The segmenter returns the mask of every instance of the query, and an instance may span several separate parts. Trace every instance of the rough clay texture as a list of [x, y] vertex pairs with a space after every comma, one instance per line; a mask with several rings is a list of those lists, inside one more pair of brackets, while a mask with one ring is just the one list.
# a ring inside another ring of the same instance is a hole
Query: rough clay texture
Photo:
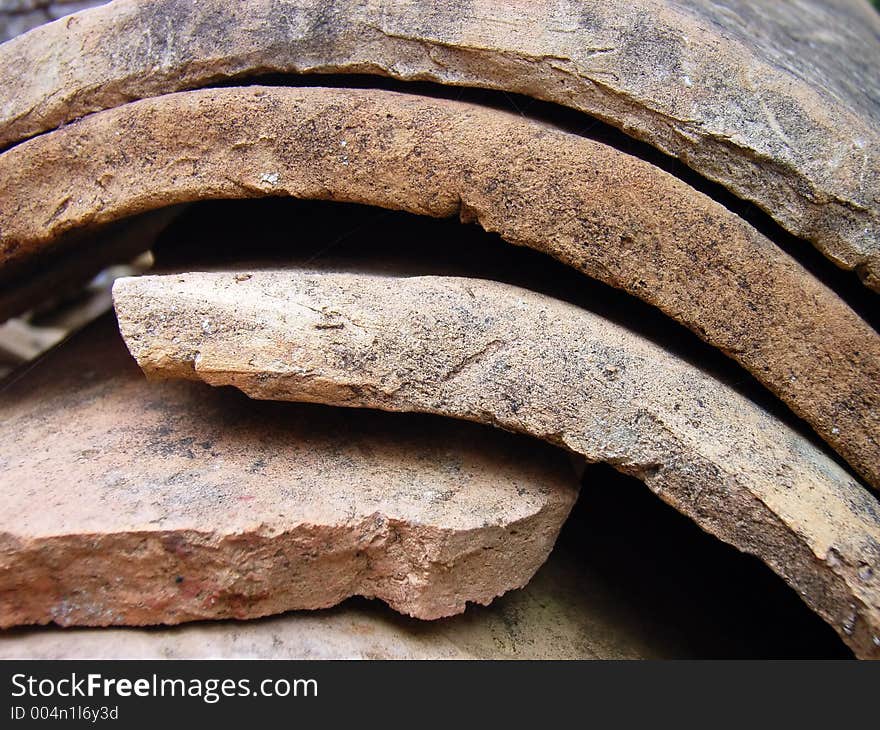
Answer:
[[722, 3], [697, 0], [563, 0], [551, 3], [462, 0], [440, 3], [387, 0], [253, 0], [231, 3], [221, 0], [119, 0], [39, 28], [0, 47], [0, 144], [7, 145], [93, 112], [142, 98], [257, 73], [365, 73], [513, 91], [588, 112], [677, 157], [696, 170], [757, 204], [793, 233], [811, 241], [840, 266], [857, 269], [869, 287], [880, 289], [880, 79], [875, 71], [880, 57], [880, 20], [863, 0], [729, 1]]
[[523, 289], [487, 281], [449, 277], [403, 278], [280, 271], [199, 273], [119, 279], [114, 286], [114, 299], [121, 331], [132, 354], [149, 376], [201, 379], [214, 385], [234, 385], [256, 399], [311, 401], [342, 406], [428, 412], [487, 423], [535, 436], [643, 479], [653, 491], [712, 534], [761, 559], [790, 584], [816, 612], [828, 621], [860, 657], [880, 657], [880, 511], [874, 498], [817, 448], [736, 392], [638, 336], [587, 311]]
[[3, 390], [0, 402], [0, 463], [4, 506], [0, 516], [0, 624], [121, 625], [170, 624], [199, 619], [257, 617], [289, 610], [329, 607], [354, 594], [380, 598], [400, 612], [429, 619], [462, 612], [467, 601], [485, 604], [511, 588], [523, 586], [545, 560], [577, 495], [577, 477], [568, 455], [520, 437], [505, 437], [490, 430], [416, 415], [416, 420], [365, 411], [357, 416], [335, 409], [274, 404], [258, 409], [242, 395], [192, 383], [147, 384], [111, 327], [105, 343], [66, 344]]
[[557, 548], [525, 588], [505, 594], [486, 607], [471, 606], [464, 614], [432, 622], [417, 621], [356, 599], [328, 610], [292, 613], [260, 620], [204, 622], [160, 629], [107, 628], [83, 629], [40, 627], [0, 631], [0, 659], [175, 658], [345, 659], [651, 659], [696, 658], [702, 655], [679, 625], [655, 621], [651, 603], [635, 606], [628, 604], [583, 567], [583, 557]]
[[45, 250], [64, 231], [179, 202], [208, 198], [284, 195], [365, 203], [435, 216], [460, 215], [513, 243], [541, 250], [580, 270], [651, 303], [742, 364], [808, 422], [872, 484], [880, 486], [880, 336], [833, 293], [767, 239], [717, 203], [655, 167], [609, 147], [514, 115], [478, 106], [384, 91], [253, 87], [180, 93], [123, 106], [22, 144], [0, 157], [0, 261], [16, 262]]

